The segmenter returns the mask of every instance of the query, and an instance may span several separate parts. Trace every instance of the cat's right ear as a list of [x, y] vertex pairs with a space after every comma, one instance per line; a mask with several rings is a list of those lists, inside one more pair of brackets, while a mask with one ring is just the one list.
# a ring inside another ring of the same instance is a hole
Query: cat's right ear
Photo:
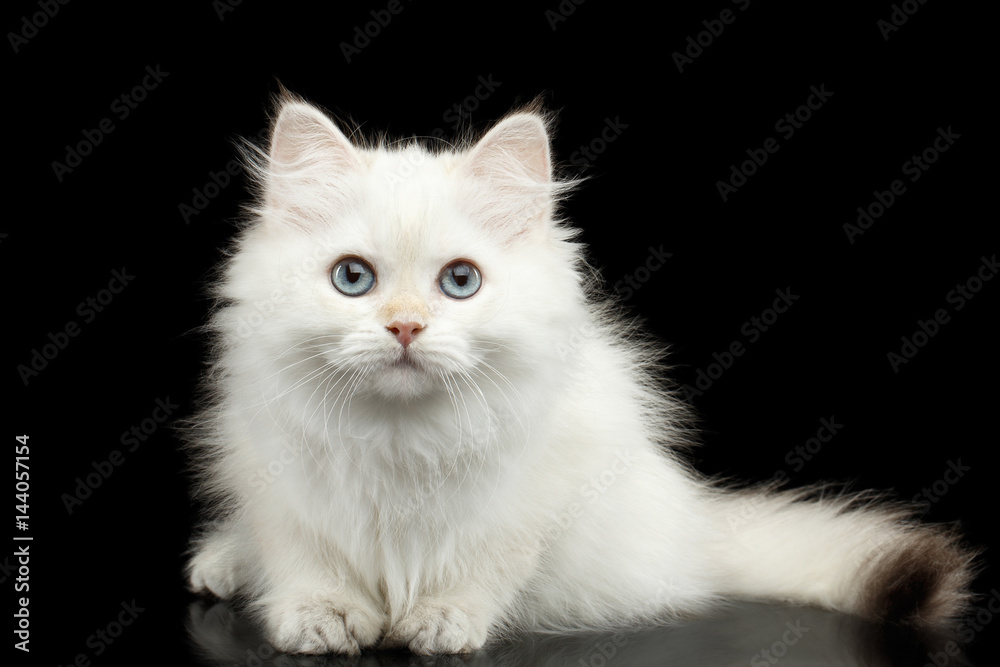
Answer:
[[283, 102], [274, 122], [268, 154], [266, 197], [269, 204], [281, 207], [290, 201], [289, 197], [302, 194], [301, 187], [311, 182], [331, 180], [357, 169], [360, 163], [358, 153], [350, 141], [326, 114], [310, 104], [296, 100]]

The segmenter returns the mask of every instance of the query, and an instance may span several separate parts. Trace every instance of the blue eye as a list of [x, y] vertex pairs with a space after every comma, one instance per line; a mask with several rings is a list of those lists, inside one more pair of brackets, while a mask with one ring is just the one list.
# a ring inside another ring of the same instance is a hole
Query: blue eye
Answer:
[[335, 289], [348, 296], [360, 296], [368, 292], [375, 286], [375, 273], [371, 266], [363, 260], [357, 257], [347, 257], [338, 261], [333, 267], [331, 273], [331, 279]]
[[445, 295], [455, 299], [465, 299], [474, 295], [479, 289], [482, 283], [481, 275], [477, 267], [470, 262], [462, 260], [458, 260], [446, 266], [441, 275], [439, 282], [441, 290]]

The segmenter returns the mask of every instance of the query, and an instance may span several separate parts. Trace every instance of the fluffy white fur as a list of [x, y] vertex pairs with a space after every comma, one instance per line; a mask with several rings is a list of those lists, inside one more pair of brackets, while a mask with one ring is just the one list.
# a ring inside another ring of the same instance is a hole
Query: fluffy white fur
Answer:
[[[656, 377], [656, 354], [594, 294], [573, 230], [556, 218], [556, 206], [569, 184], [553, 178], [545, 115], [531, 108], [509, 115], [478, 140], [454, 150], [432, 151], [419, 144], [353, 143], [319, 109], [288, 95], [281, 100], [269, 148], [247, 154], [259, 187], [257, 202], [219, 281], [208, 402], [192, 438], [210, 514], [193, 547], [188, 576], [193, 590], [249, 599], [274, 645], [283, 651], [356, 653], [367, 646], [407, 646], [417, 653], [470, 652], [510, 630], [569, 630], [665, 621], [705, 610], [727, 596], [766, 598], [818, 605], [873, 618], [933, 624], [955, 614], [964, 602], [969, 560], [949, 533], [910, 522], [905, 510], [869, 499], [813, 491], [729, 490], [701, 478], [679, 459], [685, 414]], [[331, 286], [330, 267], [345, 255], [364, 258], [378, 274], [374, 290], [360, 297], [346, 297]], [[458, 258], [471, 261], [482, 271], [482, 289], [466, 300], [449, 299], [437, 286], [442, 268]], [[406, 350], [387, 326], [412, 321], [422, 326]]]

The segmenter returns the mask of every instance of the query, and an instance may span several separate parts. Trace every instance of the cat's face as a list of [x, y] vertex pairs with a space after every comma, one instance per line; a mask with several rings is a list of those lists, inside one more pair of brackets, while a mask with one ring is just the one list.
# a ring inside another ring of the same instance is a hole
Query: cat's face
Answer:
[[246, 305], [269, 299], [274, 307], [252, 333], [298, 364], [305, 375], [329, 376], [327, 391], [372, 392], [392, 399], [410, 399], [449, 387], [461, 394], [551, 357], [557, 342], [550, 333], [566, 330], [559, 317], [578, 299], [572, 246], [550, 218], [553, 198], [546, 131], [539, 117], [523, 114], [508, 118], [468, 151], [433, 154], [415, 145], [399, 149], [355, 148], [327, 118], [310, 106], [294, 102], [284, 106], [274, 127], [260, 223], [251, 229], [231, 267], [229, 292]]

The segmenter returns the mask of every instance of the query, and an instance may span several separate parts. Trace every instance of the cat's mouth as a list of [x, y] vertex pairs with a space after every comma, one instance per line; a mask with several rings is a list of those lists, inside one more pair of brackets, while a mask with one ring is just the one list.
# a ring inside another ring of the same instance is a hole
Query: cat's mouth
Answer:
[[401, 355], [394, 360], [389, 364], [391, 368], [412, 369], [417, 370], [421, 368], [420, 364], [416, 360], [412, 354], [405, 350], [404, 350]]
[[432, 375], [429, 371], [427, 364], [419, 360], [419, 356], [407, 351], [385, 360], [382, 372], [373, 374], [374, 389], [386, 396], [409, 399], [421, 395], [433, 388]]

